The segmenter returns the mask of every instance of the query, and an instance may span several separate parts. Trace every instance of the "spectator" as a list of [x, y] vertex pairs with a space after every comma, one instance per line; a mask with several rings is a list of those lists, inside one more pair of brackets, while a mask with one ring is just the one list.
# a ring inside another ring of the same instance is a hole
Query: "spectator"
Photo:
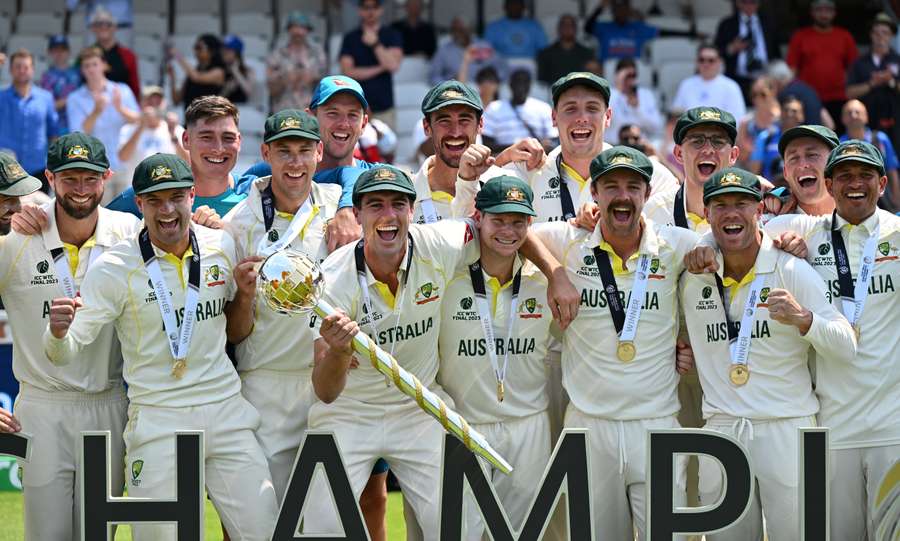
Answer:
[[357, 147], [354, 152], [354, 158], [371, 163], [393, 163], [397, 148], [397, 137], [394, 131], [383, 122], [373, 117], [364, 127], [357, 142]]
[[851, 65], [847, 79], [847, 94], [849, 98], [858, 98], [863, 102], [869, 114], [870, 126], [889, 135], [894, 146], [900, 145], [900, 124], [896, 121], [900, 113], [900, 88], [898, 88], [898, 77], [900, 70], [900, 56], [890, 46], [897, 29], [896, 23], [888, 14], [880, 13], [873, 22], [870, 31], [871, 47], [870, 54], [859, 58]]
[[482, 40], [473, 40], [471, 30], [466, 22], [457, 16], [451, 23], [450, 32], [451, 40], [440, 47], [432, 59], [429, 79], [433, 85], [454, 78], [462, 82], [468, 82], [474, 80], [477, 73], [487, 67], [491, 67], [499, 75], [506, 73], [506, 64], [504, 59], [496, 53], [489, 42]]
[[803, 103], [804, 111], [804, 116], [809, 124], [826, 126], [830, 129], [834, 129], [834, 122], [827, 110], [823, 107], [821, 101], [813, 88], [801, 80], [796, 78], [793, 70], [782, 60], [775, 60], [769, 64], [768, 74], [775, 83], [777, 91], [777, 99], [781, 100], [790, 94], [796, 97]]
[[120, 168], [119, 154], [113, 150], [119, 149], [119, 136], [121, 128], [128, 123], [137, 122], [140, 118], [138, 104], [128, 85], [108, 80], [106, 74], [107, 66], [101, 48], [91, 46], [84, 49], [79, 53], [79, 58], [84, 84], [70, 94], [67, 103], [68, 124], [71, 131], [82, 131], [99, 139], [105, 145], [112, 170], [117, 173]]
[[715, 37], [715, 43], [725, 63], [725, 74], [736, 81], [745, 93], [745, 99], [749, 97], [752, 82], [764, 72], [769, 61], [780, 57], [780, 53], [776, 29], [769, 20], [759, 14], [759, 0], [735, 0], [736, 13], [723, 19], [718, 25]]
[[557, 28], [558, 38], [556, 42], [539, 52], [537, 57], [538, 75], [539, 80], [549, 85], [570, 72], [583, 71], [587, 62], [594, 57], [593, 50], [577, 42], [577, 22], [575, 17], [569, 14], [565, 14], [560, 17]]
[[[601, 63], [610, 58], [637, 58], [641, 56], [645, 43], [659, 35], [659, 29], [640, 20], [640, 12], [631, 9], [630, 0], [602, 0], [586, 21], [584, 28], [585, 33], [595, 36], [598, 42], [597, 58]], [[613, 17], [613, 21], [596, 21], [607, 4], [611, 4]]]
[[763, 76], [756, 79], [752, 85], [750, 94], [753, 107], [752, 111], [740, 120], [736, 145], [742, 150], [737, 162], [745, 165], [753, 151], [756, 138], [761, 132], [769, 129], [780, 121], [780, 107], [775, 80], [769, 77]]
[[788, 51], [787, 62], [795, 71], [798, 77], [814, 88], [837, 126], [837, 132], [842, 131], [840, 123], [841, 109], [847, 98], [845, 86], [846, 72], [858, 55], [854, 39], [847, 30], [833, 25], [836, 12], [833, 0], [814, 0], [811, 4], [812, 26], [796, 30], [790, 40]]
[[525, 16], [525, 5], [524, 0], [505, 0], [504, 9], [506, 16], [490, 23], [485, 29], [484, 36], [498, 54], [507, 58], [520, 58], [535, 59], [538, 52], [547, 46], [547, 38], [542, 26], [533, 18]]
[[[176, 154], [187, 162], [191, 159], [182, 145], [183, 128], [179, 123], [177, 115], [167, 111], [163, 88], [157, 86], [148, 86], [143, 89], [141, 104], [142, 113], [138, 122], [126, 125], [120, 130], [119, 143], [117, 149], [123, 175], [122, 179], [130, 179], [137, 164], [144, 159], [156, 153]], [[127, 184], [108, 188], [106, 190], [113, 194], [119, 193], [127, 187]]]
[[649, 157], [655, 157], [656, 152], [653, 146], [645, 137], [640, 127], [633, 124], [623, 124], [616, 132], [618, 144], [630, 147], [640, 151]]
[[842, 111], [842, 120], [847, 132], [840, 137], [841, 142], [851, 139], [856, 139], [866, 141], [877, 147], [881, 152], [888, 178], [888, 184], [886, 192], [882, 197], [882, 202], [893, 212], [900, 210], [900, 176], [898, 170], [900, 163], [891, 140], [884, 131], [869, 129], [870, 121], [867, 109], [862, 101], [855, 99], [850, 99], [845, 105]]
[[[637, 66], [634, 60], [626, 58], [618, 61], [615, 72], [615, 85], [611, 92], [609, 107], [613, 112], [609, 128], [606, 132], [617, 138], [619, 133], [627, 125], [633, 125], [649, 139], [657, 139], [662, 136], [663, 118], [653, 93], [650, 89], [637, 86]], [[615, 145], [619, 141], [612, 141]]]
[[250, 102], [255, 84], [254, 72], [246, 66], [242, 55], [244, 46], [242, 40], [234, 35], [228, 35], [223, 39], [222, 56], [225, 68], [225, 83], [220, 94], [233, 103], [240, 104]]
[[327, 58], [323, 49], [319, 44], [309, 38], [309, 33], [313, 29], [309, 17], [298, 11], [294, 11], [287, 18], [286, 29], [289, 37], [286, 45], [271, 52], [267, 62], [267, 82], [270, 98], [270, 110], [275, 112], [287, 109], [304, 109], [308, 107], [314, 89], [328, 68]]
[[532, 82], [530, 71], [521, 67], [511, 74], [509, 84], [512, 95], [510, 100], [495, 100], [487, 106], [484, 113], [483, 143], [497, 153], [523, 139], [530, 137], [539, 140], [548, 152], [555, 146], [553, 142], [558, 136], [553, 124], [551, 106], [544, 102], [528, 96]]
[[500, 78], [496, 70], [491, 67], [485, 67], [476, 74], [475, 81], [481, 99], [483, 104], [490, 104], [499, 98], [499, 88], [501, 83]]
[[403, 52], [405, 56], [422, 56], [427, 59], [431, 59], [435, 53], [437, 46], [437, 41], [434, 26], [430, 23], [421, 19], [422, 5], [422, 0], [406, 0], [405, 5], [406, 18], [395, 22], [392, 26], [402, 36]]
[[39, 84], [43, 88], [51, 92], [55, 101], [55, 106], [59, 119], [59, 135], [69, 132], [65, 111], [67, 96], [81, 85], [81, 76], [77, 68], [72, 65], [70, 57], [70, 49], [67, 39], [62, 35], [56, 35], [49, 38], [48, 51], [52, 63], [43, 74]]
[[780, 101], [780, 122], [772, 124], [769, 128], [760, 132], [756, 138], [753, 152], [750, 157], [749, 170], [768, 179], [774, 179], [783, 172], [782, 157], [778, 147], [782, 133], [790, 129], [805, 123], [802, 101], [793, 96], [788, 96]]
[[359, 5], [360, 27], [344, 35], [340, 51], [341, 73], [359, 82], [374, 115], [391, 127], [395, 127], [393, 84], [392, 73], [399, 69], [403, 57], [402, 36], [393, 28], [382, 25], [381, 20], [383, 8], [380, 0], [360, 0]]
[[66, 0], [67, 7], [69, 11], [75, 11], [79, 4], [85, 7], [84, 11], [86, 26], [89, 27], [91, 17], [96, 9], [100, 8], [104, 9], [110, 13], [116, 22], [118, 41], [132, 48], [133, 44], [133, 0]]
[[716, 107], [725, 110], [737, 118], [743, 117], [746, 113], [746, 107], [740, 87], [731, 79], [721, 74], [722, 63], [718, 50], [714, 45], [704, 44], [698, 48], [697, 59], [697, 74], [686, 79], [681, 82], [672, 103], [672, 109], [682, 111], [701, 106]]
[[47, 185], [44, 176], [49, 141], [58, 136], [58, 116], [51, 93], [33, 84], [34, 70], [33, 55], [25, 49], [20, 49], [11, 54], [9, 64], [12, 84], [0, 92], [0, 148], [11, 150], [15, 155], [22, 168], [31, 175], [42, 180], [46, 190]]
[[194, 51], [197, 62], [196, 67], [191, 66], [180, 52], [173, 47], [169, 52], [169, 56], [179, 64], [186, 76], [180, 87], [177, 86], [174, 67], [171, 60], [167, 64], [167, 71], [171, 87], [172, 100], [174, 104], [183, 104], [185, 111], [196, 98], [209, 95], [220, 95], [226, 80], [226, 70], [221, 51], [222, 44], [218, 37], [211, 34], [202, 34], [194, 44]]
[[97, 6], [91, 15], [89, 27], [96, 39], [96, 45], [102, 49], [105, 61], [108, 66], [107, 77], [110, 81], [123, 83], [127, 84], [135, 97], [140, 94], [140, 82], [137, 58], [134, 52], [117, 41], [116, 36], [117, 21], [113, 15], [102, 6]]

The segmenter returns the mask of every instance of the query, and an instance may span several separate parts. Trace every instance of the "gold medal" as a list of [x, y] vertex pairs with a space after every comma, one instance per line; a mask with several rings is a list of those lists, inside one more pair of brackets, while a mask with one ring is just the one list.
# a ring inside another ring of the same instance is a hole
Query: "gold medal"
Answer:
[[172, 375], [177, 379], [182, 379], [187, 367], [185, 359], [177, 359], [174, 364], [172, 370]]
[[746, 384], [749, 380], [750, 374], [749, 368], [745, 365], [741, 364], [737, 364], [732, 366], [730, 370], [730, 379], [733, 384], [737, 386], [742, 386]]
[[498, 380], [497, 385], [497, 397], [499, 402], [502, 402], [504, 399], [505, 390], [503, 381], [502, 380]]
[[625, 363], [632, 361], [635, 357], [636, 353], [636, 349], [632, 341], [622, 341], [618, 343], [617, 351], [617, 355], [621, 362], [627, 362]]

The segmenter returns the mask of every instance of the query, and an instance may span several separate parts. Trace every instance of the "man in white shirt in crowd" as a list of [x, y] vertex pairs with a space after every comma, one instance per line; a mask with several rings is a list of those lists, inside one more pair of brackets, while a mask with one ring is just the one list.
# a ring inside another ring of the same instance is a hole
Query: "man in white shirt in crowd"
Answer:
[[622, 144], [618, 139], [619, 130], [625, 125], [629, 124], [638, 126], [646, 137], [651, 140], [656, 140], [662, 137], [663, 133], [664, 120], [653, 92], [648, 88], [638, 86], [638, 80], [637, 65], [633, 58], [625, 58], [617, 62], [615, 72], [615, 85], [611, 90], [609, 109], [614, 110], [609, 129], [610, 133], [609, 142], [616, 144]]
[[[137, 122], [123, 126], [120, 131], [118, 151], [118, 155], [121, 165], [122, 176], [130, 179], [138, 163], [144, 159], [156, 153], [168, 153], [177, 155], [186, 161], [190, 161], [189, 155], [182, 145], [182, 136], [184, 129], [180, 124], [176, 114], [168, 111], [163, 89], [155, 84], [142, 88], [141, 117]], [[112, 188], [114, 194], [119, 193], [125, 187], [120, 185]]]
[[498, 153], [505, 148], [525, 138], [533, 138], [541, 142], [547, 152], [552, 148], [553, 141], [558, 138], [558, 132], [552, 121], [552, 114], [550, 105], [529, 95], [532, 82], [532, 73], [526, 68], [520, 68], [513, 71], [508, 79], [512, 95], [509, 100], [500, 99], [489, 104], [484, 113], [484, 125], [482, 134], [485, 145]]
[[[762, 539], [764, 516], [768, 539], [799, 539], [799, 428], [816, 426], [815, 416], [820, 406], [813, 390], [808, 360], [811, 345], [818, 354], [827, 353], [835, 363], [845, 364], [856, 355], [857, 341], [849, 322], [828, 302], [824, 281], [808, 263], [776, 248], [759, 226], [761, 187], [757, 176], [742, 169], [726, 168], [712, 176], [704, 185], [705, 214], [719, 251], [707, 267], [708, 274], [683, 274], [680, 291], [684, 319], [696, 358], [702, 387], [705, 428], [722, 432], [739, 440], [747, 449], [757, 488], [748, 513], [735, 524], [718, 533], [705, 536], [716, 541]], [[725, 481], [720, 465], [713, 458], [700, 456], [700, 504], [714, 504], [720, 497]]]
[[[110, 167], [114, 175], [120, 171], [121, 162], [116, 151], [120, 145], [120, 131], [125, 124], [138, 122], [140, 118], [139, 108], [133, 93], [127, 84], [110, 81], [105, 75], [109, 67], [105, 60], [102, 49], [96, 46], [83, 48], [78, 57], [85, 83], [69, 95], [66, 106], [67, 121], [70, 132], [79, 131], [96, 136], [109, 151]], [[112, 186], [104, 197], [104, 203], [117, 193], [114, 188], [117, 183], [127, 185], [129, 179], [119, 180], [113, 177]]]
[[722, 62], [718, 49], [710, 44], [703, 44], [697, 50], [697, 74], [683, 80], [680, 84], [671, 105], [671, 109], [682, 111], [696, 107], [716, 107], [726, 111], [736, 118], [743, 118], [746, 113], [746, 106], [741, 88], [735, 81], [722, 74]]

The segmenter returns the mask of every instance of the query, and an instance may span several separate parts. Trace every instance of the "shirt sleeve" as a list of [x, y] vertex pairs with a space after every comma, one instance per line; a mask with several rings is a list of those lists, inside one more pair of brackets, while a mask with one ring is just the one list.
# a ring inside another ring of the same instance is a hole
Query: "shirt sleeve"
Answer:
[[70, 95], [67, 100], [66, 107], [67, 121], [68, 127], [71, 132], [79, 131], [83, 131], [83, 125], [87, 115], [86, 106], [83, 102], [80, 91]]
[[86, 346], [94, 342], [104, 326], [114, 321], [120, 317], [124, 309], [127, 286], [122, 282], [123, 270], [117, 259], [104, 255], [91, 268], [91, 272], [86, 274], [80, 290], [84, 307], [78, 309], [74, 319], [65, 337], [61, 339], [54, 338], [47, 325], [43, 337], [43, 342], [46, 355], [49, 361], [57, 365], [65, 365]]
[[768, 130], [762, 130], [756, 137], [754, 143], [754, 147], [750, 157], [750, 161], [758, 161], [763, 165], [765, 154], [766, 141], [769, 135]]
[[129, 187], [118, 195], [105, 206], [111, 210], [130, 213], [140, 219], [143, 217], [135, 202], [133, 189]]
[[857, 349], [857, 340], [852, 327], [845, 317], [836, 310], [826, 297], [826, 286], [822, 278], [806, 261], [793, 257], [789, 257], [782, 268], [785, 284], [800, 305], [812, 312], [812, 323], [804, 338], [820, 353], [826, 353], [834, 359], [843, 359], [849, 362], [856, 357]]
[[889, 137], [883, 134], [882, 135], [882, 144], [884, 151], [885, 168], [889, 170], [900, 168], [900, 164], [893, 145]]
[[548, 45], [548, 40], [545, 32], [543, 28], [539, 22], [534, 21], [534, 26], [535, 52], [536, 52], [544, 48]]
[[568, 243], [570, 230], [573, 226], [563, 222], [548, 222], [532, 225], [530, 229], [550, 252], [561, 264], [565, 265], [563, 258], [563, 253], [565, 248]]
[[51, 93], [47, 98], [48, 102], [47, 107], [48, 107], [48, 111], [46, 119], [46, 132], [49, 139], [61, 135], [60, 130], [59, 115], [55, 107], [55, 104]]

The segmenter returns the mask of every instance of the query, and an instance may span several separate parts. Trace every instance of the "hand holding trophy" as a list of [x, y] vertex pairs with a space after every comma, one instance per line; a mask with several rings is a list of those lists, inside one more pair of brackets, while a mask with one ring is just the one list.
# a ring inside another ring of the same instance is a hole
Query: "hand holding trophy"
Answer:
[[[324, 284], [324, 280], [321, 269], [313, 259], [299, 251], [285, 250], [270, 254], [261, 265], [257, 284], [259, 294], [266, 304], [276, 312], [288, 315], [312, 311], [322, 319], [335, 312], [334, 308], [320, 298]], [[365, 333], [360, 332], [352, 340], [353, 349], [371, 362], [372, 366], [391, 380], [399, 390], [416, 401], [419, 407], [436, 419], [446, 431], [459, 438], [470, 451], [481, 456], [505, 474], [509, 474], [513, 468], [500, 454], [495, 451], [481, 434], [470, 427], [464, 418], [452, 410], [435, 394], [423, 386], [419, 380], [399, 365], [393, 357], [382, 349]]]

